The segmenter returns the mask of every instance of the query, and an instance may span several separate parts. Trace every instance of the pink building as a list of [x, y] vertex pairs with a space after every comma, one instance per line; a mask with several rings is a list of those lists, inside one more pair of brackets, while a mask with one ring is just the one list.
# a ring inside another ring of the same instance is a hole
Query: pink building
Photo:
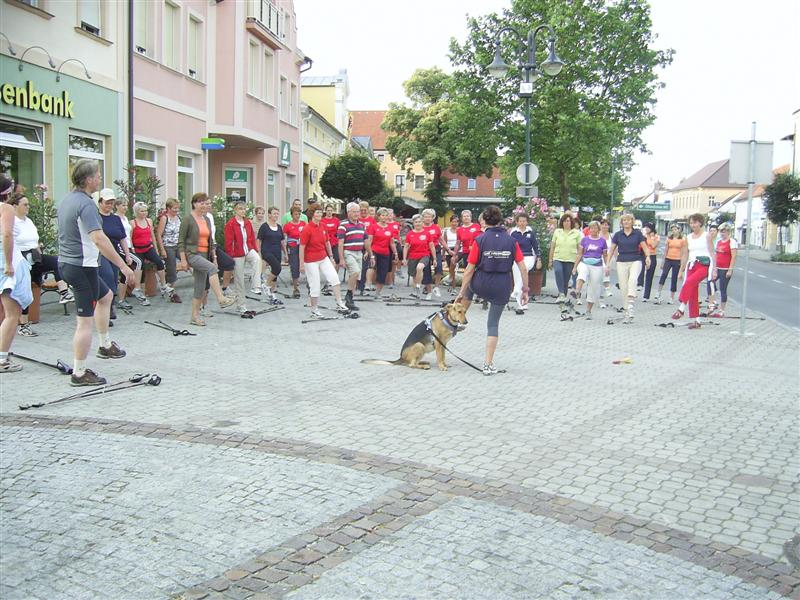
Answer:
[[[209, 0], [153, 1], [134, 3], [134, 99], [135, 163], [140, 174], [154, 173], [166, 184], [158, 200], [177, 196], [186, 207], [193, 193], [200, 191], [248, 200], [258, 206], [275, 205], [283, 211], [293, 198], [299, 197], [300, 169], [299, 90], [300, 68], [307, 60], [297, 47], [295, 14], [292, 0]], [[201, 140], [208, 137], [225, 139], [225, 149], [202, 150]]]

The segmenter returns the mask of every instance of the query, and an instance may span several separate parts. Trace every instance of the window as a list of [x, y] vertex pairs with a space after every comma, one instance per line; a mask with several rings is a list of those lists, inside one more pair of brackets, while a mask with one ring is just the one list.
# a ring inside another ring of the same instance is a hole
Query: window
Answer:
[[169, 2], [164, 2], [164, 18], [163, 22], [164, 32], [163, 63], [172, 69], [179, 70], [179, 60], [180, 36], [179, 25], [180, 21], [179, 16], [179, 8]]
[[295, 196], [294, 192], [294, 188], [295, 176], [287, 174], [285, 176], [285, 204], [287, 207], [291, 206], [291, 202]]
[[22, 184], [31, 192], [36, 184], [44, 183], [43, 175], [44, 171], [43, 132], [41, 128], [28, 126], [10, 122], [0, 121], [0, 171], [6, 174], [16, 182]]
[[260, 84], [259, 78], [261, 65], [260, 62], [261, 49], [258, 43], [251, 39], [249, 43], [249, 62], [248, 67], [249, 71], [248, 82], [248, 92], [254, 95], [258, 95]]
[[187, 206], [193, 194], [194, 184], [194, 155], [186, 153], [179, 153], [177, 164], [178, 198], [182, 203], [183, 208]]
[[202, 46], [203, 42], [202, 27], [202, 22], [191, 15], [188, 22], [187, 62], [188, 75], [193, 78], [198, 79], [202, 79], [201, 65], [202, 67], [203, 53]]
[[458, 190], [459, 188], [459, 180], [455, 178], [454, 178], [450, 180], [450, 190]]
[[100, 0], [79, 0], [78, 5], [78, 19], [80, 28], [99, 37], [101, 33], [101, 11]]
[[280, 81], [279, 95], [280, 111], [280, 116], [283, 121], [288, 121], [289, 117], [288, 83], [287, 79], [281, 76]]
[[395, 175], [395, 188], [398, 189], [403, 189], [405, 186], [405, 175], [399, 174], [400, 175]]
[[382, 153], [378, 153], [377, 155], [376, 153], [376, 158], [378, 161], [379, 162], [383, 162], [385, 157], [386, 156]]
[[267, 102], [274, 103], [274, 55], [269, 50], [265, 50], [263, 58], [263, 97]]
[[[105, 177], [104, 166], [105, 162], [104, 147], [104, 138], [96, 135], [79, 132], [70, 131], [69, 138], [68, 181], [71, 181], [71, 177], [74, 166], [80, 159], [91, 159], [98, 162], [101, 177], [105, 182]], [[101, 188], [105, 186], [101, 182]]]
[[414, 175], [414, 191], [420, 191], [424, 190], [425, 186], [425, 175]]
[[289, 121], [293, 124], [297, 124], [297, 97], [298, 87], [293, 82], [290, 86], [289, 97]]
[[149, 2], [133, 3], [134, 17], [134, 45], [137, 52], [147, 56], [153, 56], [153, 52], [151, 19], [152, 7]]
[[501, 187], [501, 180], [499, 179], [494, 179], [493, 182], [493, 190], [499, 190]]
[[267, 207], [277, 206], [276, 189], [277, 173], [274, 171], [268, 171], [267, 178]]
[[153, 146], [136, 141], [134, 165], [137, 182], [142, 182], [151, 177], [157, 176], [157, 148]]
[[476, 179], [471, 178], [467, 178], [467, 190], [475, 190], [476, 188]]

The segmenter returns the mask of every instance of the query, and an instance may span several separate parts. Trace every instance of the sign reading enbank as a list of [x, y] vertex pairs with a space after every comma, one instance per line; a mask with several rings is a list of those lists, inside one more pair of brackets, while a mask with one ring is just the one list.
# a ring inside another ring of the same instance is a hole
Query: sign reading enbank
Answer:
[[65, 89], [60, 97], [38, 92], [34, 89], [33, 82], [28, 80], [25, 87], [19, 87], [5, 82], [0, 89], [0, 97], [5, 104], [59, 117], [74, 118], [73, 103], [69, 98], [69, 94]]

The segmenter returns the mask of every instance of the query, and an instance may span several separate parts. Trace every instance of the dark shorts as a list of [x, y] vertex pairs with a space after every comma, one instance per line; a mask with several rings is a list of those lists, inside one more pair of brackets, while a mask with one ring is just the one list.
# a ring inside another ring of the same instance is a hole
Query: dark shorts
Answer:
[[281, 257], [271, 253], [266, 253], [262, 255], [263, 260], [267, 263], [270, 269], [272, 276], [276, 278], [278, 277], [281, 271]]
[[76, 312], [78, 317], [93, 317], [96, 302], [107, 295], [110, 291], [105, 282], [99, 277], [99, 267], [82, 267], [64, 263], [59, 263], [60, 270], [64, 281], [72, 287], [75, 300]]
[[216, 250], [217, 265], [220, 273], [223, 273], [227, 271], [233, 271], [235, 266], [234, 260], [226, 253], [219, 247], [217, 247]]
[[287, 248], [288, 256], [288, 262], [290, 267], [291, 275], [293, 280], [299, 279], [300, 275], [299, 264], [299, 246], [290, 246]]
[[386, 277], [391, 267], [391, 255], [389, 254], [384, 255], [378, 254], [374, 254], [375, 259], [376, 277], [376, 282], [382, 285], [386, 283]]
[[456, 256], [457, 256], [456, 261], [457, 259], [457, 266], [462, 267], [460, 268], [465, 269], [467, 265], [468, 253], [459, 252]]
[[430, 266], [431, 258], [430, 254], [418, 259], [408, 259], [408, 272], [411, 277], [414, 277], [414, 273], [415, 273], [419, 264], [421, 264], [426, 268]]

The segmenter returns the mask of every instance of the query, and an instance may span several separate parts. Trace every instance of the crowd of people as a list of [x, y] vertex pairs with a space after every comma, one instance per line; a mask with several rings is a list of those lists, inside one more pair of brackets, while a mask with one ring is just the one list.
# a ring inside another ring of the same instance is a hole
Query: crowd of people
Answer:
[[[391, 208], [377, 208], [364, 201], [348, 203], [343, 220], [334, 214], [333, 206], [311, 202], [304, 212], [298, 199], [282, 217], [277, 207], [257, 208], [252, 220], [243, 201], [232, 204], [232, 217], [223, 225], [224, 244], [217, 244], [211, 198], [201, 191], [192, 196], [188, 214], [177, 199], [168, 199], [162, 212], [153, 221], [145, 203], [135, 202], [129, 219], [127, 200], [117, 198], [112, 188], [99, 189], [101, 176], [96, 163], [85, 159], [76, 164], [71, 175], [74, 188], [58, 205], [58, 256], [42, 254], [37, 228], [28, 216], [29, 202], [9, 178], [0, 177], [0, 256], [4, 269], [0, 277], [3, 318], [0, 328], [0, 372], [15, 372], [22, 367], [8, 357], [14, 335], [36, 337], [27, 315], [32, 300], [31, 281], [40, 288], [46, 272], [54, 275], [61, 303], [75, 302], [76, 321], [72, 385], [101, 385], [106, 380], [86, 366], [94, 328], [99, 336], [98, 359], [124, 358], [125, 352], [109, 335], [118, 309], [129, 311], [133, 300], [147, 307], [151, 302], [143, 290], [143, 266], [152, 265], [163, 302], [183, 303], [175, 287], [179, 272], [192, 272], [190, 325], [203, 328], [214, 314], [208, 304], [209, 291], [220, 309], [233, 307], [246, 317], [249, 297], [276, 305], [284, 304], [280, 297], [301, 299], [300, 283], [304, 275], [311, 319], [324, 319], [319, 306], [320, 294], [333, 295], [338, 313], [346, 315], [359, 310], [357, 300], [366, 294], [378, 298], [399, 294], [397, 279], [405, 267], [411, 287], [409, 297], [416, 301], [450, 298], [468, 305], [477, 298], [489, 309], [484, 374], [496, 374], [494, 360], [500, 316], [511, 301], [518, 315], [529, 309], [529, 271], [543, 268], [540, 241], [524, 214], [516, 214], [508, 224], [497, 206], [486, 207], [476, 224], [469, 209], [451, 217], [447, 228], [438, 227], [434, 210], [426, 208], [409, 220], [398, 219]], [[593, 220], [583, 227], [577, 216], [566, 212], [552, 226], [548, 257], [556, 282], [559, 302], [586, 303], [586, 319], [613, 294], [610, 272], [615, 271], [625, 322], [632, 322], [638, 291], [649, 302], [654, 282], [660, 238], [649, 223], [637, 228], [633, 215], [622, 214], [620, 229], [612, 234], [608, 219]], [[709, 316], [723, 316], [738, 248], [727, 224], [707, 233], [703, 214], [689, 216], [690, 233], [684, 235], [676, 224], [665, 241], [662, 270], [653, 302], [675, 303], [679, 279], [685, 277], [672, 318], [681, 319], [688, 310], [691, 330], [700, 327], [699, 288], [705, 280], [710, 299], [718, 285], [721, 303]], [[285, 264], [290, 268], [291, 292], [280, 293], [277, 284]], [[662, 291], [670, 278], [669, 297]]]

